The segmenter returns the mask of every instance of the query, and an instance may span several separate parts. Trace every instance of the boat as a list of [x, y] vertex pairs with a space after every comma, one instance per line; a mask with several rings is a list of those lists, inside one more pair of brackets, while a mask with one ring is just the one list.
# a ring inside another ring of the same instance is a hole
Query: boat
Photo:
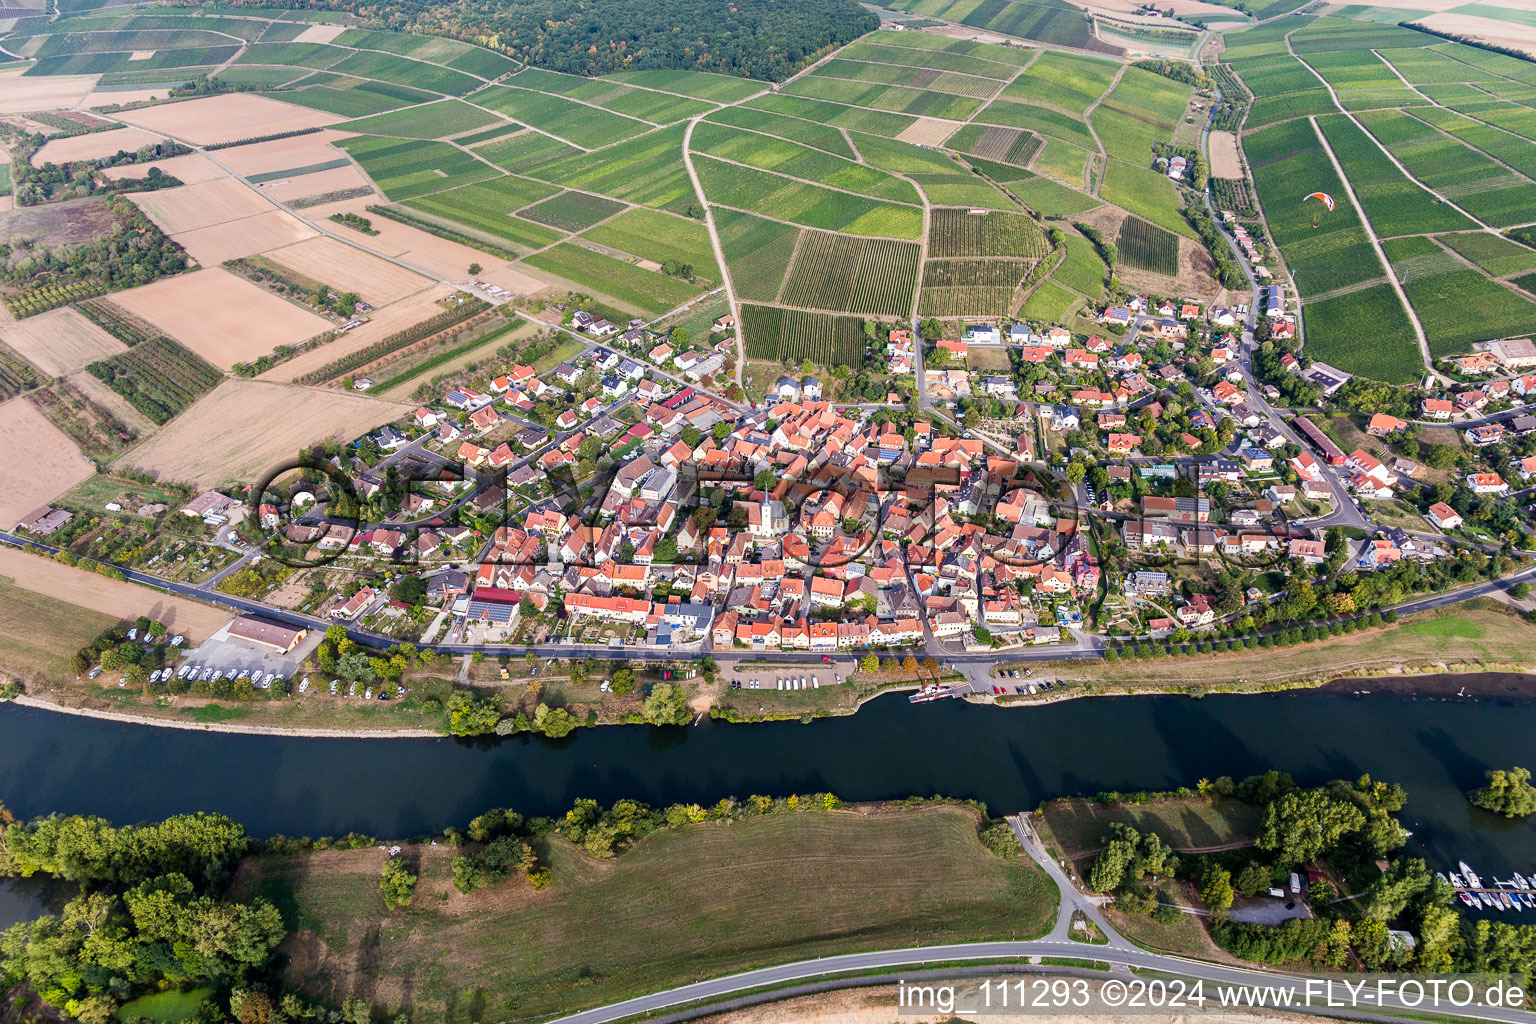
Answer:
[[927, 684], [909, 697], [909, 703], [922, 703], [956, 696], [952, 690], [942, 688], [935, 684]]
[[1435, 877], [1443, 882], [1448, 880], [1444, 872], [1436, 872]]
[[1508, 893], [1501, 892], [1498, 894], [1501, 910], [1506, 910], [1510, 909], [1513, 903]]
[[1527, 878], [1519, 872], [1513, 872], [1512, 878], [1517, 888], [1524, 890], [1528, 890], [1532, 888]]
[[1455, 888], [1460, 889], [1468, 887], [1460, 874], [1454, 872], [1449, 875], [1450, 882]]
[[1468, 907], [1476, 907], [1476, 902], [1470, 893], [1463, 891], [1459, 891], [1457, 894], [1458, 898]]
[[1492, 909], [1496, 908], [1498, 905], [1489, 893], [1485, 892], [1478, 892], [1476, 895], [1485, 907]]
[[1465, 861], [1461, 861], [1458, 865], [1461, 873], [1465, 879], [1469, 888], [1478, 889], [1483, 888], [1481, 881], [1475, 872], [1469, 867]]

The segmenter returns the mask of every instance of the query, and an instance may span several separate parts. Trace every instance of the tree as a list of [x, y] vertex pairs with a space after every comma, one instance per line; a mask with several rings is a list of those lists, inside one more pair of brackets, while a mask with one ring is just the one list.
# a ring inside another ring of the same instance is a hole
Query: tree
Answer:
[[1119, 887], [1134, 861], [1139, 835], [1135, 830], [1127, 826], [1118, 826], [1114, 836], [1106, 841], [1091, 865], [1087, 880], [1090, 887], [1099, 892], [1110, 892]]
[[451, 872], [452, 882], [455, 888], [462, 893], [467, 894], [471, 893], [483, 883], [484, 878], [482, 870], [474, 858], [466, 856], [455, 857], [451, 864]]
[[552, 738], [561, 738], [573, 731], [579, 724], [574, 716], [562, 707], [552, 707], [541, 702], [536, 708], [533, 723], [535, 729]]
[[656, 725], [686, 725], [691, 717], [691, 711], [688, 705], [686, 691], [681, 685], [667, 684], [658, 684], [644, 703], [644, 714], [647, 721]]
[[482, 271], [482, 266], [477, 262], [471, 262], [468, 267], [468, 273], [472, 276], [478, 276]]
[[859, 669], [866, 674], [873, 674], [879, 670], [879, 659], [877, 655], [870, 653], [865, 655], [859, 660]]
[[1230, 873], [1225, 868], [1214, 866], [1206, 871], [1202, 884], [1201, 895], [1202, 902], [1213, 911], [1227, 911], [1232, 905], [1234, 896]]
[[690, 333], [686, 328], [679, 326], [672, 329], [669, 333], [668, 338], [669, 342], [674, 349], [679, 350], [688, 344], [690, 340]]
[[1358, 830], [1365, 824], [1365, 815], [1354, 805], [1335, 798], [1322, 790], [1289, 791], [1267, 805], [1257, 845], [1260, 849], [1274, 851], [1284, 860], [1294, 864], [1304, 863], [1333, 847], [1345, 836]]
[[594, 436], [589, 436], [582, 441], [578, 449], [578, 454], [581, 459], [590, 463], [596, 463], [606, 450], [605, 444], [601, 438]]
[[493, 732], [500, 717], [499, 707], [494, 700], [476, 698], [464, 691], [455, 691], [447, 700], [449, 734], [457, 736], [485, 735]]
[[918, 668], [918, 664], [917, 660], [914, 656], [909, 654], [904, 657], [901, 662], [901, 669], [905, 672], [909, 674], [915, 673]]
[[635, 691], [635, 674], [630, 668], [621, 668], [614, 673], [611, 685], [612, 692], [617, 696], [626, 697]]
[[1527, 769], [1516, 767], [1507, 770], [1490, 770], [1484, 774], [1489, 784], [1470, 793], [1468, 799], [1474, 805], [1510, 818], [1526, 817], [1536, 812], [1536, 788], [1530, 784], [1531, 773]]
[[778, 475], [771, 469], [758, 470], [754, 477], [754, 485], [756, 489], [766, 492], [772, 491], [777, 484], [778, 480]]
[[717, 441], [723, 441], [731, 435], [732, 429], [730, 423], [722, 421], [715, 424], [712, 428], [712, 434]]
[[393, 910], [410, 904], [417, 884], [418, 877], [401, 858], [392, 857], [383, 863], [379, 885], [386, 907]]
[[1236, 891], [1245, 897], [1250, 898], [1255, 896], [1268, 887], [1270, 880], [1270, 872], [1263, 866], [1254, 862], [1250, 862], [1239, 873], [1234, 884]]

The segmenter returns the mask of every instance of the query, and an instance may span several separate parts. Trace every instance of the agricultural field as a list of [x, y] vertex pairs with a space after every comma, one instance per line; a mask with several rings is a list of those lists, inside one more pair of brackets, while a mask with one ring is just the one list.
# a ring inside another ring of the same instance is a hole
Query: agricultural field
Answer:
[[1437, 358], [1469, 352], [1474, 342], [1536, 333], [1536, 304], [1463, 265], [1426, 238], [1403, 238], [1383, 245], [1422, 324], [1433, 355]]
[[492, 143], [481, 152], [508, 169], [574, 189], [598, 193], [633, 203], [683, 213], [697, 200], [684, 166], [681, 149], [684, 126], [658, 129], [645, 135], [587, 153], [550, 148], [554, 141], [530, 133], [517, 137], [521, 149], [533, 148], [545, 156], [504, 154], [504, 143]]
[[796, 365], [806, 359], [823, 366], [843, 365], [856, 368], [864, 365], [868, 340], [863, 332], [863, 318], [743, 303], [741, 307], [742, 327], [749, 358], [772, 360]]
[[1109, 156], [1145, 168], [1151, 166], [1154, 143], [1168, 142], [1179, 125], [1190, 98], [1191, 87], [1138, 68], [1130, 67], [1090, 116], [1092, 124]]
[[579, 232], [624, 210], [624, 204], [598, 196], [572, 191], [565, 191], [528, 207], [520, 213], [524, 218], [568, 232]]
[[1124, 49], [1101, 40], [1095, 36], [1082, 8], [1057, 0], [1018, 0], [1011, 2], [995, 0], [979, 3], [974, 0], [892, 0], [891, 9], [953, 21], [968, 26], [1041, 42], [1119, 56]]
[[1117, 62], [1056, 51], [1045, 51], [1003, 90], [1002, 96], [1038, 104], [1081, 115], [1109, 88], [1119, 67]]
[[920, 302], [920, 315], [926, 317], [1003, 316], [1011, 313], [1016, 290], [1032, 263], [995, 259], [930, 259], [925, 263]]
[[96, 468], [67, 436], [51, 423], [27, 397], [17, 397], [0, 404], [0, 447], [8, 454], [0, 471], [0, 523], [9, 529], [22, 517], [95, 473]]
[[1506, 237], [1482, 232], [1468, 232], [1437, 236], [1439, 241], [1495, 277], [1504, 277], [1536, 269], [1536, 250]]
[[338, 129], [362, 134], [412, 139], [439, 139], [484, 128], [489, 125], [500, 123], [495, 116], [460, 100], [448, 99], [346, 122], [338, 125]]
[[1076, 189], [1068, 187], [1042, 176], [1033, 176], [1025, 179], [1008, 183], [1008, 189], [1031, 209], [1045, 217], [1068, 217], [1101, 205], [1101, 201]]
[[947, 148], [988, 161], [1006, 164], [1021, 168], [1028, 167], [1046, 144], [1041, 138], [1022, 129], [978, 124], [970, 124], [961, 129], [945, 143]]
[[911, 184], [875, 169], [833, 156], [823, 151], [794, 143], [706, 122], [696, 127], [691, 139], [692, 151], [840, 189], [898, 202], [917, 203], [919, 199]]
[[[1303, 298], [1351, 285], [1384, 278], [1385, 272], [1309, 120], [1294, 120], [1245, 135], [1243, 141], [1260, 200], [1274, 238], [1284, 256]], [[1301, 198], [1313, 191], [1323, 191], [1336, 198], [1335, 210], [1327, 212], [1317, 200], [1303, 202]]]
[[776, 300], [798, 243], [800, 228], [730, 210], [717, 210], [713, 214], [736, 294], [744, 301], [772, 302]]
[[824, 77], [813, 73], [800, 78], [780, 90], [782, 95], [814, 99], [899, 113], [904, 113], [959, 121], [967, 119], [983, 104], [981, 99], [901, 87], [876, 85]]
[[700, 156], [693, 159], [705, 192], [711, 202], [746, 211], [762, 213], [809, 227], [856, 234], [914, 240], [922, 233], [922, 214], [917, 207], [886, 202], [837, 191], [767, 172]]
[[1177, 236], [1156, 225], [1132, 215], [1123, 220], [1115, 239], [1120, 262], [1131, 268], [1168, 276], [1176, 276], [1178, 272], [1179, 252], [1179, 240]]
[[1395, 293], [1388, 283], [1366, 288], [1305, 304], [1302, 311], [1307, 336], [1306, 351], [1310, 356], [1346, 371], [1389, 383], [1408, 384], [1422, 377], [1424, 368], [1412, 326]]
[[122, 459], [124, 465], [154, 474], [161, 479], [185, 482], [196, 487], [214, 487], [230, 483], [251, 484], [277, 464], [293, 458], [295, 452], [329, 438], [347, 441], [409, 412], [411, 407], [344, 392], [294, 387], [261, 381], [227, 380]]
[[1069, 235], [1066, 247], [1066, 257], [1052, 273], [1050, 280], [1071, 289], [1093, 301], [1102, 297], [1107, 275], [1107, 268], [1089, 239], [1076, 235]]
[[165, 337], [157, 337], [144, 342], [120, 355], [88, 365], [88, 371], [125, 399], [136, 410], [157, 425], [164, 424], [218, 384], [224, 378], [220, 371], [181, 345]]
[[686, 302], [698, 294], [701, 288], [689, 282], [644, 269], [570, 243], [563, 243], [526, 258], [527, 265], [557, 276], [601, 296], [606, 296], [648, 314], [660, 315]]
[[554, 194], [558, 188], [509, 175], [406, 201], [406, 207], [459, 225], [473, 233], [478, 233], [521, 250], [532, 250], [552, 243], [561, 237], [561, 232], [513, 217], [515, 211]]
[[[0, 353], [11, 352], [30, 363], [49, 377], [60, 377], [77, 370], [88, 363], [126, 352], [126, 346], [73, 309], [65, 307], [12, 323], [0, 323]], [[28, 377], [15, 378], [3, 368], [15, 361], [0, 354], [0, 393], [7, 397], [19, 389], [16, 385]]]
[[462, 96], [483, 85], [483, 79], [443, 67], [382, 53], [360, 51], [329, 67], [330, 72], [378, 80], [410, 88], [454, 96]]
[[1109, 160], [1100, 189], [1100, 198], [1145, 219], [1177, 233], [1194, 237], [1194, 233], [1182, 216], [1182, 203], [1177, 189], [1168, 177], [1148, 167], [1137, 166], [1118, 160]]
[[1477, 225], [1404, 176], [1368, 135], [1342, 114], [1317, 118], [1317, 123], [1355, 191], [1374, 230], [1380, 237], [1471, 229]]
[[5, 400], [37, 386], [40, 382], [38, 370], [11, 349], [0, 342], [0, 400]]
[[361, 136], [339, 143], [363, 168], [368, 175], [390, 199], [398, 201], [437, 192], [497, 176], [496, 170], [466, 153], [446, 143]]
[[1056, 283], [1050, 278], [1039, 284], [1029, 296], [1020, 311], [1022, 316], [1030, 319], [1056, 323], [1062, 322], [1071, 310], [1082, 303], [1082, 296]]
[[1080, 118], [1045, 107], [1003, 98], [994, 101], [975, 116], [975, 122], [1021, 128], [1069, 143], [1079, 148], [1097, 151], [1098, 147], [1085, 122]]
[[320, 236], [267, 252], [257, 259], [266, 260], [338, 293], [352, 292], [377, 309], [431, 286], [430, 280], [415, 272], [327, 236]]
[[551, 94], [506, 86], [497, 85], [476, 94], [476, 102], [522, 123], [548, 133], [584, 149], [595, 149], [619, 140], [641, 134], [651, 127], [646, 122]]
[[1001, 212], [974, 214], [962, 209], [935, 209], [931, 215], [929, 238], [929, 258], [975, 257], [1003, 257], [1037, 260], [1045, 256], [1050, 247], [1042, 229], [1030, 218], [1017, 214]]
[[116, 116], [125, 122], [199, 145], [221, 144], [327, 125], [339, 119], [333, 115], [306, 109], [253, 93], [233, 93], [119, 112]]
[[435, 95], [388, 83], [328, 74], [315, 75], [295, 83], [296, 87], [277, 93], [284, 101], [347, 118], [358, 118], [378, 114], [432, 99]]
[[747, 101], [746, 106], [753, 109], [762, 109], [835, 127], [893, 138], [902, 134], [918, 123], [917, 118], [907, 115], [776, 93]]
[[1530, 221], [1530, 210], [1536, 209], [1536, 183], [1406, 113], [1395, 111], [1368, 111], [1357, 115], [1362, 124], [1395, 155], [1414, 176], [1473, 215], [1496, 227], [1505, 227]]
[[647, 88], [717, 103], [737, 103], [764, 90], [763, 83], [739, 78], [694, 71], [657, 69], [617, 73], [607, 76], [605, 80]]
[[849, 146], [842, 132], [833, 127], [750, 107], [725, 107], [711, 113], [705, 120], [768, 134], [810, 146], [849, 159], [854, 159], [856, 155]]
[[801, 236], [780, 301], [788, 305], [871, 315], [909, 316], [917, 278], [920, 249], [917, 244], [879, 239], [852, 238], [827, 232], [804, 231]]
[[583, 233], [581, 237], [658, 263], [664, 263], [670, 260], [691, 265], [701, 274], [710, 278], [716, 277], [715, 260], [707, 229], [700, 221], [684, 218], [645, 208], [633, 208], [599, 226]]

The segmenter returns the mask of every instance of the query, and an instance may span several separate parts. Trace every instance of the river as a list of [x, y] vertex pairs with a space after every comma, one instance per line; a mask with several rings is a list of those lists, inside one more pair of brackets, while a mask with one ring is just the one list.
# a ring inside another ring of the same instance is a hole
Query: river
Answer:
[[901, 695], [878, 698], [853, 716], [813, 722], [736, 725], [708, 721], [692, 728], [609, 727], [579, 731], [559, 741], [529, 736], [487, 741], [307, 739], [158, 729], [0, 704], [0, 797], [19, 817], [57, 811], [100, 815], [123, 823], [201, 809], [226, 813], [258, 834], [337, 835], [353, 830], [399, 839], [460, 825], [490, 806], [510, 806], [530, 815], [558, 813], [578, 798], [708, 803], [729, 795], [830, 791], [856, 801], [935, 793], [984, 800], [995, 813], [1031, 809], [1051, 796], [1192, 786], [1200, 777], [1241, 776], [1279, 767], [1305, 785], [1363, 774], [1403, 784], [1410, 797], [1400, 819], [1414, 832], [1405, 851], [1448, 871], [1462, 858], [1486, 877], [1536, 871], [1536, 819], [1515, 824], [1469, 807], [1464, 795], [1490, 767], [1536, 766], [1536, 703], [1402, 698], [1302, 691], [1283, 694], [1093, 698], [1008, 710], [949, 700], [913, 707]]

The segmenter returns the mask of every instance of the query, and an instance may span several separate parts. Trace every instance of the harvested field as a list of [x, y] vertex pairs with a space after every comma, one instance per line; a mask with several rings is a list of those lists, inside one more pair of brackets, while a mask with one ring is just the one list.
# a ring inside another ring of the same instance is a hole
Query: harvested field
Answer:
[[342, 225], [336, 225], [331, 228], [340, 237], [355, 238], [371, 250], [393, 257], [449, 280], [462, 281], [468, 278], [467, 268], [472, 263], [479, 263], [487, 271], [503, 266], [505, 262], [479, 250], [440, 238], [427, 232], [369, 212], [365, 208], [372, 203], [367, 199], [354, 199], [318, 206], [306, 211], [306, 215], [315, 222], [325, 221], [335, 212], [350, 212], [369, 219], [377, 235], [361, 235]]
[[225, 177], [200, 183], [134, 195], [135, 202], [165, 232], [172, 235], [268, 212], [272, 209], [271, 204], [244, 184], [231, 178]]
[[199, 643], [231, 620], [231, 613], [191, 600], [157, 592], [128, 582], [109, 579], [92, 572], [63, 565], [10, 547], [0, 549], [0, 575], [8, 577], [20, 588], [117, 618], [131, 620], [142, 614], [163, 622], [172, 632], [185, 634], [191, 643]]
[[0, 324], [0, 340], [49, 376], [63, 376], [91, 362], [125, 352], [127, 347], [71, 308], [65, 307], [12, 323]]
[[86, 97], [94, 88], [99, 74], [23, 77], [25, 66], [0, 72], [0, 114], [71, 109], [81, 105]]
[[73, 161], [97, 159], [114, 155], [120, 151], [134, 152], [142, 146], [162, 141], [160, 137], [137, 128], [129, 127], [62, 137], [48, 141], [33, 157], [32, 163], [37, 167], [47, 163], [62, 164]]
[[1215, 177], [1230, 179], [1242, 179], [1243, 174], [1238, 152], [1238, 144], [1234, 132], [1214, 131], [1209, 134], [1210, 174]]
[[113, 301], [125, 310], [152, 323], [214, 365], [223, 368], [270, 354], [276, 346], [296, 344], [332, 328], [330, 321], [308, 312], [221, 268], [212, 268], [168, 278], [114, 295]]
[[345, 25], [310, 25], [293, 40], [302, 43], [328, 43], [347, 30]]
[[258, 186], [264, 194], [279, 202], [288, 203], [310, 197], [335, 197], [335, 194], [360, 189], [375, 191], [372, 183], [361, 170], [350, 165], [315, 173], [263, 183]]
[[126, 89], [114, 88], [102, 89], [90, 92], [78, 106], [96, 108], [114, 105], [135, 103], [150, 100], [164, 99], [169, 95], [170, 87]]
[[346, 393], [310, 389], [262, 381], [228, 380], [123, 459], [126, 464], [156, 474], [162, 479], [209, 487], [229, 482], [253, 484], [275, 465], [294, 458], [300, 449], [328, 438], [349, 440], [403, 415], [412, 407]]
[[340, 291], [353, 291], [375, 308], [386, 306], [433, 283], [427, 278], [330, 237], [321, 236], [265, 253], [266, 257], [303, 275]]
[[1496, 45], [1519, 49], [1536, 56], [1536, 26], [1518, 24], [1514, 22], [1449, 12], [1433, 14], [1421, 20], [1424, 25], [1435, 30], [1461, 36]]
[[251, 144], [228, 149], [219, 153], [219, 158], [235, 175], [248, 176], [300, 168], [328, 162], [345, 157], [344, 153], [332, 145], [334, 141], [350, 137], [348, 133], [328, 129], [299, 136]]
[[251, 93], [231, 93], [124, 112], [119, 115], [123, 121], [200, 145], [235, 141], [330, 124], [344, 118], [326, 112], [297, 106]]
[[258, 376], [257, 380], [287, 382], [319, 369], [335, 360], [362, 349], [390, 335], [428, 319], [442, 311], [436, 302], [454, 292], [450, 286], [438, 285], [371, 313], [369, 323], [353, 329], [335, 340], [278, 365]]
[[521, 271], [516, 264], [508, 264], [502, 267], [481, 274], [478, 279], [521, 295], [531, 295], [548, 287], [546, 282]]
[[195, 259], [204, 266], [214, 267], [229, 259], [252, 255], [316, 236], [316, 232], [294, 216], [275, 208], [263, 213], [176, 234], [173, 238]]
[[198, 152], [147, 163], [125, 165], [103, 169], [104, 177], [115, 180], [143, 178], [151, 168], [158, 168], [162, 173], [176, 178], [185, 184], [190, 185], [225, 177], [225, 172], [207, 157]]
[[72, 441], [48, 421], [26, 397], [18, 397], [0, 405], [0, 446], [7, 454], [0, 472], [0, 522], [8, 530], [22, 517], [95, 473], [95, 466], [83, 456]]
[[924, 117], [919, 117], [913, 124], [902, 131], [895, 137], [900, 141], [936, 147], [941, 145], [957, 127], [956, 122]]

